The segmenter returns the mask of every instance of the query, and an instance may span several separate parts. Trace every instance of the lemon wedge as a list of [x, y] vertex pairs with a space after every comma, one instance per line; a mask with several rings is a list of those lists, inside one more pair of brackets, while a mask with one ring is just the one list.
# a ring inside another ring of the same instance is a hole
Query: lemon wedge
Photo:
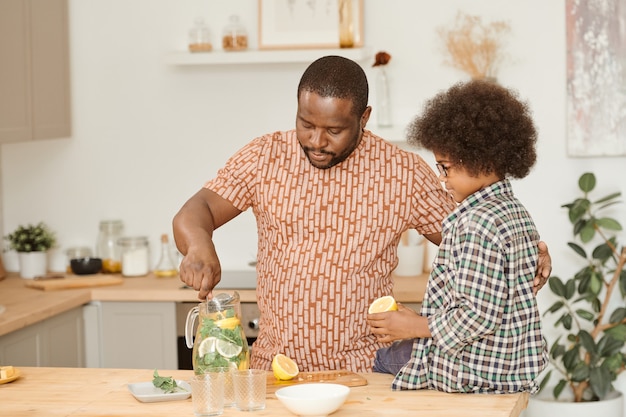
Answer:
[[234, 329], [241, 324], [239, 319], [236, 317], [229, 317], [231, 318], [227, 318], [216, 321], [216, 324], [219, 328], [232, 330]]
[[395, 299], [391, 296], [383, 296], [373, 301], [369, 307], [368, 312], [369, 314], [385, 312], [392, 311], [397, 311], [398, 307]]
[[272, 363], [272, 367], [273, 373], [276, 379], [281, 380], [290, 380], [297, 376], [299, 372], [298, 366], [295, 361], [283, 354], [277, 354], [273, 359]]

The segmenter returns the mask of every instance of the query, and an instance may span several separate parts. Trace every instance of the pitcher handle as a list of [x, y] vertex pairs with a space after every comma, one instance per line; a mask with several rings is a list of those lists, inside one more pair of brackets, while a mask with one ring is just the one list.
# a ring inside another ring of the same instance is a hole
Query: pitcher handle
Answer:
[[193, 348], [193, 329], [195, 321], [199, 313], [199, 308], [200, 307], [196, 306], [189, 311], [186, 319], [185, 332], [185, 336], [186, 346], [189, 348]]

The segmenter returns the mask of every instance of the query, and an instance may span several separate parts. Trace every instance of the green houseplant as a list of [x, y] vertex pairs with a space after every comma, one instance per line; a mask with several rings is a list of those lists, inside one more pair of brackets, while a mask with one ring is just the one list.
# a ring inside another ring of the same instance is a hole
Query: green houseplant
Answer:
[[[585, 173], [579, 178], [578, 185], [583, 194], [572, 202], [561, 206], [568, 210], [569, 219], [573, 226], [574, 241], [568, 242], [568, 246], [580, 257], [582, 266], [569, 280], [563, 280], [556, 276], [549, 279], [549, 288], [559, 298], [544, 314], [560, 314], [554, 325], [564, 331], [550, 347], [550, 358], [553, 366], [541, 383], [541, 389], [545, 388], [551, 376], [555, 371], [560, 374], [560, 379], [552, 393], [557, 399], [565, 388], [571, 389], [575, 402], [603, 400], [613, 389], [613, 383], [618, 375], [625, 369], [626, 361], [625, 343], [626, 337], [626, 309], [623, 302], [626, 294], [626, 248], [618, 243], [615, 232], [622, 230], [622, 226], [615, 218], [601, 216], [605, 209], [617, 203], [621, 193], [617, 192], [593, 201], [590, 195], [597, 183], [594, 173]], [[621, 296], [621, 302], [616, 302], [617, 296]]]
[[18, 254], [20, 274], [21, 278], [32, 279], [36, 277], [45, 275], [47, 271], [47, 251], [55, 245], [56, 239], [54, 234], [45, 223], [41, 222], [35, 225], [30, 224], [25, 226], [20, 225], [16, 230], [5, 237], [8, 242], [8, 250], [15, 250]]
[[30, 225], [24, 226], [20, 225], [14, 232], [4, 237], [9, 243], [8, 249], [18, 252], [44, 252], [53, 247], [56, 242], [55, 234], [51, 231], [45, 223], [41, 222], [36, 225], [28, 224]]

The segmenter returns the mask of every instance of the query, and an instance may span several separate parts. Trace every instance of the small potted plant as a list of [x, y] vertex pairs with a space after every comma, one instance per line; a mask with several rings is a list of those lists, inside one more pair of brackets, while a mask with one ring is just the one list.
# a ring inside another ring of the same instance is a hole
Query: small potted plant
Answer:
[[56, 241], [55, 235], [48, 227], [45, 223], [41, 222], [36, 225], [19, 226], [16, 230], [5, 237], [8, 242], [8, 249], [17, 251], [19, 257], [20, 273], [20, 277], [32, 279], [36, 276], [45, 275], [47, 268], [47, 251], [55, 245]]
[[[569, 219], [573, 226], [574, 241], [568, 242], [568, 246], [578, 255], [583, 267], [566, 281], [554, 275], [549, 281], [549, 287], [558, 298], [544, 314], [560, 314], [554, 325], [561, 333], [552, 344], [550, 348], [551, 369], [540, 384], [542, 390], [548, 386], [548, 382], [553, 374], [559, 374], [560, 379], [552, 391], [552, 396], [556, 399], [566, 392], [572, 401], [554, 401], [550, 403], [540, 396], [529, 403], [529, 410], [548, 407], [560, 407], [547, 413], [562, 412], [571, 414], [585, 405], [591, 406], [594, 414], [609, 416], [611, 411], [598, 413], [599, 407], [608, 407], [613, 402], [619, 409], [618, 413], [621, 417], [622, 394], [614, 390], [613, 383], [626, 366], [626, 311], [624, 300], [626, 293], [626, 248], [618, 243], [615, 232], [623, 230], [621, 225], [615, 218], [603, 216], [604, 209], [617, 203], [621, 193], [617, 192], [601, 198], [592, 200], [591, 193], [597, 184], [594, 173], [584, 173], [579, 179], [578, 185], [583, 194], [564, 206], [568, 211]], [[565, 412], [562, 407], [570, 407]]]

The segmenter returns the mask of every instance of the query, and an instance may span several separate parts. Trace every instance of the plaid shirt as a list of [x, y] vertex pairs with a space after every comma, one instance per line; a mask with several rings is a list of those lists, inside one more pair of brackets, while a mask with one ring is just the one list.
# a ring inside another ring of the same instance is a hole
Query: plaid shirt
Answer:
[[473, 194], [464, 200], [442, 224], [443, 239], [431, 273], [420, 315], [427, 316], [432, 338], [415, 338], [411, 359], [397, 375], [392, 385], [392, 389], [431, 389], [449, 392], [479, 392], [508, 393], [522, 391], [537, 392], [538, 386], [534, 380], [547, 363], [547, 350], [541, 331], [540, 315], [533, 292], [533, 280], [537, 267], [539, 237], [532, 218], [513, 194], [510, 182], [505, 179]]

